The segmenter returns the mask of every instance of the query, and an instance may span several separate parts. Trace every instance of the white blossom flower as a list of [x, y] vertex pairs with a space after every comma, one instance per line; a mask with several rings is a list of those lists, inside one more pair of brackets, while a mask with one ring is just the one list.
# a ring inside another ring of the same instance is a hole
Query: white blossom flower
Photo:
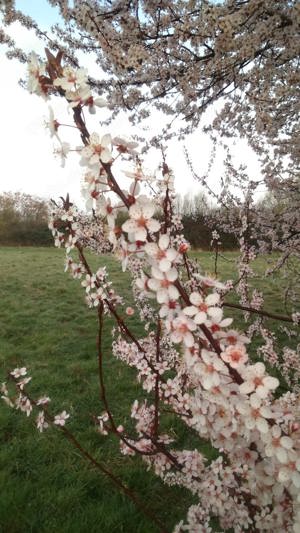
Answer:
[[48, 107], [49, 111], [49, 118], [46, 122], [46, 127], [49, 129], [51, 138], [54, 136], [61, 142], [57, 132], [60, 125], [58, 121], [56, 120], [54, 116], [54, 112], [51, 106]]
[[233, 345], [238, 343], [241, 344], [248, 344], [251, 340], [246, 336], [233, 329], [229, 329], [231, 330], [220, 332], [219, 336], [221, 340], [222, 344], [224, 344]]
[[224, 318], [220, 317], [217, 317], [213, 319], [209, 320], [206, 321], [206, 326], [209, 328], [216, 338], [222, 338], [225, 333], [222, 329], [228, 327], [233, 321], [233, 319], [228, 317]]
[[265, 366], [262, 362], [258, 362], [253, 365], [248, 366], [242, 370], [241, 375], [244, 381], [239, 387], [241, 394], [249, 394], [255, 391], [256, 394], [261, 398], [266, 398], [270, 392], [276, 389], [279, 385], [279, 379], [266, 375], [265, 370]]
[[54, 424], [61, 426], [64, 426], [66, 421], [69, 417], [70, 415], [64, 410], [59, 414], [54, 417]]
[[291, 481], [299, 493], [300, 485], [300, 463], [299, 452], [298, 454], [291, 449], [288, 453], [288, 463], [281, 466], [278, 472], [278, 478], [279, 482], [284, 483], [288, 483]]
[[30, 382], [32, 378], [31, 377], [27, 377], [17, 382], [16, 384], [19, 389], [22, 390], [24, 389], [25, 385]]
[[96, 284], [96, 279], [95, 275], [86, 274], [86, 279], [81, 282], [82, 287], [86, 287], [86, 291], [87, 293], [90, 292], [91, 289], [95, 288]]
[[5, 403], [8, 407], [13, 407], [15, 406], [11, 399], [6, 395], [1, 395], [1, 398]]
[[172, 268], [166, 272], [161, 272], [157, 267], [151, 267], [151, 273], [152, 277], [148, 280], [147, 284], [150, 289], [156, 292], [156, 295], [158, 303], [166, 303], [170, 300], [178, 300], [179, 296], [178, 289], [174, 285], [174, 283], [178, 277], [178, 273], [176, 269]]
[[221, 359], [214, 353], [204, 349], [201, 352], [201, 360], [193, 365], [193, 369], [196, 375], [198, 376], [203, 387], [208, 390], [221, 384], [221, 374], [228, 375], [228, 371], [225, 365]]
[[244, 422], [247, 429], [251, 430], [256, 428], [261, 433], [267, 433], [269, 430], [269, 425], [266, 419], [272, 418], [273, 415], [270, 409], [266, 404], [262, 403], [262, 399], [258, 395], [254, 393], [249, 398], [249, 403], [238, 403], [236, 407], [239, 412], [243, 415]]
[[22, 376], [25, 376], [27, 374], [27, 370], [26, 367], [22, 367], [20, 368], [16, 368], [11, 372], [9, 373], [16, 379], [17, 379]]
[[42, 397], [41, 397], [37, 400], [36, 404], [37, 406], [42, 405], [46, 405], [51, 401], [49, 397], [45, 396]]
[[265, 453], [267, 457], [275, 456], [280, 463], [287, 463], [289, 458], [288, 455], [288, 451], [291, 450], [293, 446], [293, 442], [291, 438], [282, 434], [281, 428], [277, 425], [272, 426], [268, 433], [262, 434], [262, 439], [265, 444]]
[[81, 85], [81, 86], [74, 90], [70, 90], [66, 92], [65, 96], [69, 102], [69, 107], [73, 108], [78, 106], [79, 105], [84, 105], [89, 101], [91, 97], [91, 93], [90, 89], [88, 85]]
[[197, 292], [192, 292], [190, 296], [190, 302], [194, 305], [185, 307], [183, 311], [187, 316], [193, 316], [196, 324], [202, 324], [206, 322], [208, 316], [215, 320], [220, 320], [223, 312], [221, 308], [216, 306], [219, 302], [220, 298], [219, 294], [215, 293], [210, 294], [204, 298]]
[[146, 241], [147, 237], [147, 230], [151, 232], [155, 232], [159, 231], [160, 227], [160, 223], [156, 219], [152, 218], [155, 212], [155, 205], [152, 201], [142, 202], [138, 201], [129, 208], [129, 214], [130, 218], [122, 225], [123, 232], [132, 233], [136, 241]]
[[167, 328], [170, 332], [170, 338], [174, 343], [178, 343], [183, 342], [185, 346], [190, 347], [195, 344], [195, 340], [193, 335], [191, 332], [196, 330], [197, 326], [194, 321], [190, 319], [182, 313], [172, 321], [166, 323]]
[[103, 412], [102, 415], [98, 416], [97, 419], [99, 425], [98, 426], [98, 432], [103, 435], [108, 435], [108, 431], [105, 428], [105, 423], [109, 421], [109, 417], [107, 413], [108, 412]]
[[139, 144], [135, 142], [128, 139], [124, 137], [115, 137], [112, 139], [112, 143], [117, 149], [121, 154], [126, 153], [128, 153], [132, 155], [136, 155], [137, 153], [135, 149], [138, 145]]
[[124, 171], [124, 173], [126, 176], [139, 182], [144, 181], [148, 181], [146, 182], [152, 181], [152, 177], [150, 176], [145, 175], [141, 167], [137, 167], [134, 172], [128, 171]]
[[61, 142], [60, 146], [54, 149], [54, 155], [60, 157], [61, 161], [61, 167], [64, 168], [66, 159], [68, 154], [70, 150], [70, 144], [66, 142]]
[[111, 201], [110, 197], [106, 198], [103, 196], [101, 196], [98, 201], [97, 204], [97, 212], [101, 215], [106, 217], [107, 221], [108, 224], [110, 228], [114, 228], [115, 224], [116, 213], [116, 209], [111, 205]]
[[32, 405], [29, 399], [25, 396], [21, 394], [20, 394], [16, 401], [15, 402], [16, 409], [20, 409], [21, 411], [26, 413], [27, 416], [29, 416], [32, 410]]
[[48, 428], [49, 426], [49, 425], [45, 419], [45, 416], [44, 411], [40, 411], [37, 416], [36, 421], [37, 429], [41, 432], [43, 432], [43, 430]]
[[89, 144], [82, 149], [81, 152], [82, 159], [80, 164], [87, 164], [92, 166], [100, 164], [100, 160], [104, 163], [108, 163], [112, 160], [112, 156], [110, 151], [108, 147], [111, 145], [111, 138], [110, 134], [103, 135], [101, 139], [97, 133], [92, 133], [89, 139]]
[[54, 80], [53, 84], [62, 88], [63, 90], [68, 91], [72, 90], [74, 87], [78, 87], [86, 84], [87, 80], [87, 70], [82, 68], [78, 69], [75, 69], [70, 66], [63, 67], [63, 76], [59, 77]]
[[136, 285], [141, 292], [142, 295], [148, 298], [153, 298], [155, 297], [153, 293], [149, 290], [150, 288], [148, 284], [149, 280], [149, 279], [142, 271], [141, 273], [141, 277], [136, 279], [135, 282]]
[[95, 106], [100, 108], [108, 106], [107, 105], [107, 101], [104, 99], [100, 97], [95, 98], [92, 96], [91, 96], [86, 100], [85, 105], [89, 106], [88, 107], [88, 110], [90, 114], [94, 114], [96, 113], [96, 109]]
[[28, 69], [28, 73], [27, 88], [29, 92], [34, 93], [45, 98], [47, 97], [47, 86], [46, 86], [43, 78], [47, 75], [46, 70], [45, 63], [43, 63], [39, 60], [37, 55], [33, 52], [29, 55]]
[[177, 251], [173, 248], [169, 248], [170, 239], [167, 234], [164, 234], [159, 237], [158, 244], [154, 243], [147, 243], [145, 246], [145, 250], [149, 257], [157, 261], [159, 270], [163, 272], [167, 272], [171, 268], [172, 264], [176, 259], [178, 255]]

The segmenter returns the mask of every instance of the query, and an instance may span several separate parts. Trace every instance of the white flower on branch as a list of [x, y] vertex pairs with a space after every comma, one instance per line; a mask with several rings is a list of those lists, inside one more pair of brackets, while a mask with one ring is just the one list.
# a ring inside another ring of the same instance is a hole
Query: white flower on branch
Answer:
[[80, 105], [84, 105], [89, 101], [91, 97], [91, 93], [90, 89], [88, 85], [81, 85], [80, 87], [74, 90], [70, 90], [66, 92], [66, 97], [69, 102], [69, 107], [74, 108]]
[[171, 300], [172, 301], [178, 300], [179, 296], [178, 289], [174, 286], [174, 282], [178, 279], [178, 271], [174, 268], [170, 268], [168, 271], [164, 272], [155, 267], [151, 267], [151, 273], [152, 277], [148, 280], [147, 285], [151, 290], [156, 292], [156, 296], [158, 303], [162, 304], [167, 303]]
[[100, 136], [96, 133], [91, 133], [89, 140], [89, 144], [81, 150], [81, 164], [85, 165], [87, 164], [91, 166], [98, 165], [100, 166], [100, 159], [104, 163], [108, 163], [112, 160], [112, 156], [110, 151], [108, 147], [111, 145], [111, 138], [110, 134], [105, 134], [100, 140]]
[[70, 415], [64, 410], [59, 414], [54, 417], [54, 424], [60, 426], [64, 426], [66, 421], [69, 417]]
[[27, 416], [29, 416], [32, 411], [32, 405], [29, 399], [25, 396], [21, 394], [18, 397], [15, 402], [16, 409], [20, 409], [21, 411], [26, 413]]
[[16, 379], [20, 378], [21, 376], [25, 376], [27, 374], [27, 370], [26, 367], [23, 367], [19, 368], [15, 368], [10, 374]]
[[221, 382], [222, 376], [227, 376], [228, 372], [227, 368], [221, 359], [214, 353], [204, 349], [201, 352], [201, 360], [193, 365], [193, 370], [200, 381], [204, 389], [208, 390], [214, 387], [218, 387]]
[[212, 319], [217, 321], [221, 320], [223, 312], [221, 308], [215, 305], [219, 303], [220, 299], [219, 294], [215, 293], [210, 294], [204, 298], [197, 292], [193, 292], [190, 296], [190, 302], [194, 305], [185, 307], [183, 311], [186, 315], [194, 317], [194, 322], [197, 324], [204, 324], [207, 320], [208, 316]]
[[61, 161], [61, 167], [64, 168], [66, 159], [68, 154], [70, 150], [70, 144], [66, 142], [62, 142], [59, 147], [58, 147], [54, 149], [54, 154], [59, 157], [60, 157]]
[[129, 210], [129, 214], [130, 218], [122, 225], [122, 230], [130, 234], [133, 234], [136, 241], [146, 241], [148, 231], [154, 233], [160, 230], [160, 223], [156, 219], [152, 218], [155, 212], [155, 204], [150, 201], [137, 201], [134, 205], [130, 206]]
[[239, 387], [241, 394], [249, 394], [255, 391], [256, 395], [262, 398], [266, 398], [270, 392], [275, 390], [279, 385], [279, 380], [266, 374], [265, 364], [258, 362], [253, 365], [250, 365], [241, 370], [241, 374], [244, 381]]
[[55, 79], [53, 83], [56, 86], [60, 87], [66, 91], [70, 91], [79, 86], [86, 85], [87, 81], [87, 70], [82, 68], [78, 69], [75, 69], [69, 66], [63, 68], [63, 76]]
[[171, 321], [166, 323], [167, 329], [170, 333], [170, 339], [175, 343], [179, 343], [183, 342], [186, 347], [191, 347], [195, 344], [195, 340], [194, 335], [191, 333], [196, 330], [197, 326], [194, 321], [189, 318], [182, 313]]
[[[127, 153], [132, 155], [136, 155], [137, 153], [135, 149], [138, 145], [138, 143], [124, 137], [115, 137], [112, 139], [112, 143], [116, 148], [120, 154], [124, 154]], [[126, 176], [127, 175], [129, 174], [125, 172]]]
[[90, 292], [91, 289], [95, 288], [96, 284], [96, 276], [94, 275], [86, 274], [86, 276], [85, 280], [82, 281], [81, 284], [84, 287], [86, 287], [86, 291], [87, 293]]
[[47, 87], [45, 84], [46, 71], [45, 64], [41, 62], [33, 51], [30, 55], [28, 65], [28, 75], [27, 88], [29, 92], [34, 93], [47, 99]]
[[282, 429], [276, 425], [271, 428], [269, 432], [265, 434], [262, 434], [262, 439], [265, 444], [265, 453], [267, 457], [275, 456], [280, 463], [287, 463], [289, 459], [288, 452], [290, 450], [293, 448], [293, 440], [289, 437], [282, 434]]
[[44, 411], [40, 411], [37, 416], [36, 421], [37, 429], [41, 432], [42, 432], [49, 427], [49, 425], [47, 421], [45, 420], [45, 416]]
[[178, 252], [173, 248], [169, 248], [170, 240], [169, 236], [166, 234], [159, 236], [158, 244], [154, 243], [147, 243], [145, 246], [145, 250], [149, 257], [157, 262], [158, 269], [162, 272], [166, 272], [171, 269], [172, 264], [178, 256]]
[[243, 417], [244, 422], [247, 429], [251, 430], [256, 428], [260, 433], [266, 433], [269, 431], [269, 427], [267, 419], [272, 419], [273, 415], [272, 411], [262, 399], [258, 395], [254, 393], [249, 397], [249, 403], [245, 403], [247, 402], [237, 404], [237, 409]]
[[61, 142], [57, 132], [60, 125], [58, 121], [55, 118], [53, 108], [50, 106], [48, 107], [49, 111], [49, 117], [45, 124], [46, 124], [46, 126], [49, 130], [51, 138], [54, 136]]

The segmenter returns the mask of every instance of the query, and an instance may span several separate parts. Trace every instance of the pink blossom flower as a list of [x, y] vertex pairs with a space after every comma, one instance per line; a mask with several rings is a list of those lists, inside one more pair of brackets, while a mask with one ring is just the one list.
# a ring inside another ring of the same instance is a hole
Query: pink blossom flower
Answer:
[[243, 365], [244, 365], [246, 361], [247, 363], [248, 357], [245, 347], [241, 344], [236, 344], [228, 346], [227, 346], [225, 350], [221, 353], [221, 357], [225, 362], [229, 363], [231, 367], [236, 369]]
[[227, 331], [222, 331], [219, 336], [221, 339], [222, 344], [225, 343], [229, 345], [233, 345], [238, 343], [241, 344], [247, 344], [250, 342], [249, 338], [235, 330], [232, 329]]

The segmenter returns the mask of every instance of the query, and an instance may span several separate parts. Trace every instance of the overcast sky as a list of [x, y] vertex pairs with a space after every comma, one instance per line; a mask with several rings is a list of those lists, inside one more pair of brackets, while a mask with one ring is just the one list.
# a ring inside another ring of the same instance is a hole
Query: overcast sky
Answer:
[[[48, 115], [48, 103], [41, 98], [30, 94], [18, 85], [18, 80], [25, 77], [25, 67], [15, 60], [7, 60], [4, 47], [0, 47], [1, 81], [0, 88], [2, 128], [0, 130], [1, 154], [0, 165], [0, 191], [19, 191], [49, 198], [56, 198], [69, 192], [75, 202], [80, 202], [80, 180], [83, 168], [78, 165], [78, 157], [75, 153], [68, 159], [65, 168], [61, 168], [60, 163], [53, 155], [54, 143], [45, 127], [44, 122]], [[194, 193], [200, 190], [200, 185], [194, 181], [188, 170], [184, 157], [182, 144], [173, 141], [168, 152], [168, 164], [173, 168], [176, 178], [176, 190], [182, 194], [189, 192]], [[16, 0], [16, 7], [35, 18], [43, 28], [47, 29], [58, 20], [58, 11], [50, 7], [46, 0]], [[197, 170], [204, 172], [207, 166], [211, 147], [209, 138], [197, 132], [186, 142]], [[9, 28], [9, 34], [15, 39], [18, 46], [28, 51], [34, 50], [43, 55], [43, 48], [33, 33], [26, 30], [17, 23]], [[130, 134], [132, 129], [126, 118], [122, 116], [109, 128], [100, 128], [99, 121], [106, 116], [107, 111], [99, 109], [88, 129], [102, 134], [110, 132], [114, 135]], [[260, 168], [243, 141], [235, 150], [239, 161], [247, 163], [253, 180], [257, 177]], [[55, 111], [56, 118], [61, 122], [71, 123], [71, 116], [67, 114], [62, 99], [55, 98], [51, 104]], [[222, 169], [220, 153], [213, 170], [210, 183], [213, 188], [218, 189], [218, 182]], [[159, 154], [146, 161], [147, 167], [154, 170], [159, 162]], [[161, 117], [155, 115], [153, 127], [160, 122]], [[61, 136], [64, 141], [63, 130]], [[78, 138], [77, 145], [81, 143]]]

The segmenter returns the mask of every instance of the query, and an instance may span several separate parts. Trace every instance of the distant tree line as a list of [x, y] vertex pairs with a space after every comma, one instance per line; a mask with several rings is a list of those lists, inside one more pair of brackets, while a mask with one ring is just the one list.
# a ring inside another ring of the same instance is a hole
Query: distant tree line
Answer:
[[48, 228], [48, 205], [45, 200], [31, 195], [18, 192], [5, 192], [0, 194], [0, 245], [12, 245], [25, 246], [29, 245], [36, 246], [49, 246], [53, 244], [52, 235]]
[[[5, 192], [0, 195], [0, 245], [37, 246], [50, 246], [54, 243], [48, 227], [49, 206], [46, 200], [31, 195], [18, 192]], [[210, 204], [204, 192], [195, 194], [177, 195], [176, 204], [176, 211], [182, 217], [183, 233], [193, 248], [207, 250], [211, 248], [212, 232], [217, 229], [220, 237], [220, 248], [225, 251], [238, 248], [237, 237], [232, 231], [225, 232], [220, 229], [222, 225], [218, 223], [225, 216], [221, 209]], [[121, 209], [116, 221], [120, 227], [127, 216]], [[267, 202], [262, 201], [259, 207], [262, 211], [266, 210], [266, 204], [274, 209], [274, 206], [269, 197]], [[231, 218], [235, 216], [233, 208], [229, 217]]]
[[220, 229], [218, 223], [221, 213], [221, 209], [217, 208], [210, 204], [204, 192], [200, 192], [194, 195], [190, 193], [183, 196], [177, 194], [176, 204], [177, 212], [182, 216], [183, 229], [183, 233], [193, 248], [206, 250], [211, 248], [212, 234], [213, 230], [217, 230], [220, 237], [220, 248], [223, 250], [231, 250], [237, 248], [237, 240], [235, 235], [230, 232], [225, 232]]
[[[52, 235], [48, 228], [49, 207], [47, 201], [32, 195], [19, 192], [5, 192], [0, 194], [0, 245], [19, 246], [51, 246], [53, 242]], [[212, 236], [214, 214], [218, 219], [217, 210], [209, 204], [204, 193], [200, 193], [195, 195], [189, 194], [183, 196], [177, 195], [177, 213], [181, 215], [184, 228], [184, 234], [194, 249], [210, 249]], [[237, 247], [235, 235], [220, 232], [221, 249], [233, 249]], [[127, 216], [121, 210], [117, 219], [117, 225], [122, 225]]]

